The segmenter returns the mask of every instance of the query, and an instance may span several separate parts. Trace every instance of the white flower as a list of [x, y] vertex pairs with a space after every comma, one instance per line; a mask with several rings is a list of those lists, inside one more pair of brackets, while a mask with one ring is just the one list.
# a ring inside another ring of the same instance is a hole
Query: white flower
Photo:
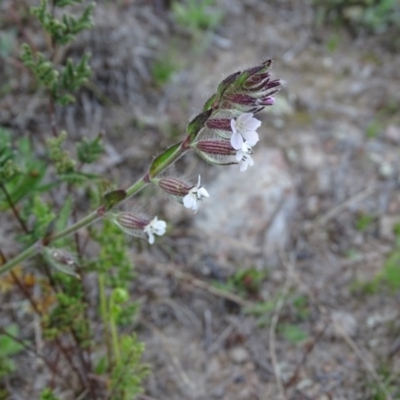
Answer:
[[202, 200], [203, 197], [209, 197], [209, 195], [206, 189], [200, 186], [201, 179], [199, 174], [198, 182], [196, 186], [191, 189], [190, 190], [187, 195], [183, 198], [183, 203], [185, 207], [194, 210], [196, 214], [198, 209], [198, 205], [197, 202]]
[[232, 136], [230, 141], [232, 146], [235, 150], [240, 150], [244, 141], [243, 139], [254, 144], [258, 142], [259, 138], [258, 133], [255, 131], [260, 127], [261, 123], [258, 119], [254, 118], [252, 113], [244, 113], [239, 116], [236, 120], [234, 119], [231, 120], [231, 128], [233, 132]]
[[251, 146], [255, 144], [248, 142], [247, 141], [242, 143], [241, 149], [237, 151], [236, 156], [237, 161], [239, 161], [240, 167], [240, 171], [246, 171], [248, 166], [253, 166], [254, 162], [252, 158], [251, 159], [251, 154], [253, 154], [252, 148]]
[[148, 236], [148, 240], [150, 244], [154, 243], [155, 239], [154, 235], [156, 235], [161, 236], [165, 234], [166, 230], [166, 222], [162, 220], [158, 220], [158, 218], [154, 216], [153, 220], [146, 225], [143, 230]]

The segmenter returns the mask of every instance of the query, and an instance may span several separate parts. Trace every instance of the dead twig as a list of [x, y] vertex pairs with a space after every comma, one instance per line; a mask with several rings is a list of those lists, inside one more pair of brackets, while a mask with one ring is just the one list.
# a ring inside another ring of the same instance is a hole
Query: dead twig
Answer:
[[229, 300], [241, 306], [246, 307], [252, 306], [254, 304], [252, 302], [245, 300], [238, 296], [234, 294], [217, 288], [213, 286], [206, 282], [196, 278], [192, 275], [188, 273], [185, 273], [177, 269], [177, 267], [173, 265], [166, 266], [164, 264], [160, 265], [156, 265], [156, 269], [160, 271], [167, 272], [177, 279], [192, 285], [196, 287], [206, 291], [215, 296], [221, 297], [225, 299]]
[[373, 185], [351, 197], [343, 202], [332, 208], [327, 212], [319, 218], [314, 228], [320, 228], [324, 225], [330, 220], [345, 209], [352, 204], [359, 202], [363, 200], [373, 194], [377, 189], [376, 185]]

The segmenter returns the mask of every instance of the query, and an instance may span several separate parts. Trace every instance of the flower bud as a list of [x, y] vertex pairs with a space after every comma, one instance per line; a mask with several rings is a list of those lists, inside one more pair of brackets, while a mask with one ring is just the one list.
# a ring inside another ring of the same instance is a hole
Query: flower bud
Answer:
[[161, 178], [158, 182], [159, 187], [165, 191], [165, 192], [174, 196], [182, 197], [186, 196], [193, 187], [195, 185], [189, 185], [182, 181], [176, 178], [172, 177], [164, 177], [166, 178]]
[[79, 278], [78, 274], [74, 271], [77, 265], [75, 257], [67, 251], [63, 249], [43, 247], [42, 249], [42, 253], [47, 262], [53, 267], [57, 270], [66, 274]]
[[131, 213], [123, 212], [122, 212], [115, 216], [115, 222], [124, 230], [130, 230], [128, 231], [134, 230], [132, 231], [138, 230], [140, 231], [144, 229], [146, 225], [150, 222], [150, 220]]
[[232, 146], [229, 140], [213, 139], [205, 139], [197, 142], [192, 147], [198, 154], [201, 157], [207, 162], [214, 165], [230, 165], [235, 164], [234, 159], [232, 156], [236, 155], [236, 150]]
[[220, 118], [222, 119], [209, 119], [206, 123], [206, 127], [212, 130], [219, 130], [232, 132], [231, 131], [230, 119], [224, 119]]
[[196, 213], [198, 209], [198, 202], [202, 201], [203, 197], [209, 197], [207, 190], [201, 186], [201, 179], [199, 175], [197, 185], [189, 185], [182, 181], [176, 178], [172, 177], [161, 178], [158, 182], [159, 187], [163, 189], [167, 193], [174, 197], [176, 201], [182, 203], [185, 207], [194, 210]]
[[257, 105], [257, 98], [254, 98], [256, 97], [245, 94], [238, 93], [236, 94], [228, 95], [224, 98], [227, 102], [232, 103], [243, 106], [253, 106]]
[[163, 236], [166, 230], [166, 225], [165, 221], [159, 220], [156, 216], [151, 220], [134, 214], [125, 212], [122, 212], [116, 215], [115, 214], [113, 220], [115, 224], [119, 226], [124, 232], [132, 236], [144, 239], [148, 239], [149, 243], [152, 244], [154, 243], [155, 239], [154, 235]]
[[196, 151], [208, 154], [226, 156], [236, 155], [236, 150], [233, 148], [228, 140], [208, 139], [198, 141], [194, 147]]

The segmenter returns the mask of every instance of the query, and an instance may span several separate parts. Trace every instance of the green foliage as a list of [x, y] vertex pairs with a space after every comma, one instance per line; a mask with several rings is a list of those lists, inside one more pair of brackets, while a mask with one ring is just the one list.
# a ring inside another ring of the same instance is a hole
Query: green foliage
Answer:
[[296, 317], [301, 320], [304, 320], [309, 317], [310, 313], [309, 302], [307, 296], [303, 295], [299, 294], [301, 295], [296, 295], [292, 298], [288, 300], [292, 305], [296, 314]]
[[[221, 289], [237, 293], [241, 295], [257, 295], [261, 287], [262, 282], [267, 276], [267, 271], [263, 270], [259, 270], [255, 268], [249, 268], [236, 271], [234, 275], [228, 279], [228, 281], [224, 283], [214, 282], [214, 285]], [[264, 307], [261, 302], [259, 307], [263, 308]], [[257, 313], [257, 310], [250, 311]], [[267, 307], [269, 306], [264, 303]]]
[[399, 372], [397, 371], [393, 361], [387, 360], [381, 360], [378, 368], [377, 369], [377, 374], [380, 379], [380, 384], [375, 380], [369, 380], [365, 383], [369, 394], [368, 398], [372, 400], [386, 400], [388, 397], [388, 393], [393, 394], [397, 399], [396, 392], [398, 395], [400, 389], [399, 382]]
[[42, 392], [40, 396], [40, 400], [61, 400], [56, 396], [55, 396], [52, 390], [48, 388], [45, 388]]
[[[104, 396], [114, 399], [132, 400], [142, 389], [142, 380], [148, 369], [140, 361], [145, 346], [133, 335], [121, 335], [120, 331], [125, 325], [131, 328], [138, 312], [138, 304], [130, 299], [129, 292], [130, 285], [135, 276], [124, 234], [111, 222], [105, 220], [101, 229], [90, 229], [91, 238], [98, 243], [100, 248], [98, 257], [92, 260], [85, 255], [86, 244], [79, 235], [58, 239], [54, 248], [50, 246], [54, 232], [58, 233], [75, 221], [79, 211], [75, 194], [88, 188], [91, 193], [103, 192], [99, 176], [84, 171], [85, 165], [95, 163], [104, 151], [101, 134], [94, 138], [82, 138], [74, 143], [57, 125], [56, 110], [76, 100], [73, 95], [90, 77], [89, 56], [85, 55], [79, 59], [59, 59], [60, 48], [76, 39], [76, 35], [92, 26], [91, 15], [93, 4], [82, 8], [84, 12], [79, 16], [73, 16], [65, 12], [64, 7], [79, 5], [82, 0], [42, 0], [38, 6], [31, 9], [33, 15], [38, 19], [46, 34], [47, 50], [40, 52], [26, 44], [22, 46], [22, 62], [32, 71], [36, 83], [45, 86], [51, 126], [41, 132], [39, 137], [24, 136], [14, 141], [8, 131], [0, 127], [0, 211], [11, 210], [22, 234], [15, 237], [21, 244], [34, 244], [37, 255], [36, 263], [41, 273], [30, 278], [40, 289], [32, 299], [33, 309], [41, 319], [44, 343], [49, 354], [65, 359], [66, 370], [60, 373], [57, 362], [53, 371], [54, 387], [42, 389], [40, 400], [57, 400], [59, 389], [57, 379], [77, 375], [83, 377], [73, 389], [80, 393], [88, 376], [95, 372], [90, 363], [99, 364], [96, 370], [104, 376], [109, 394], [102, 388]], [[93, 321], [99, 327], [99, 321], [88, 309], [86, 272], [98, 273], [99, 279], [99, 289], [104, 337], [100, 339], [91, 329]], [[14, 356], [22, 347], [9, 337], [0, 334], [0, 377], [15, 370]], [[126, 191], [116, 190], [96, 199], [96, 206], [101, 200], [103, 209], [108, 209], [126, 197]], [[0, 57], [9, 55], [9, 49], [0, 42]], [[15, 326], [10, 327], [14, 336], [18, 333]], [[88, 399], [94, 398], [94, 393], [90, 392]], [[64, 196], [60, 205], [60, 192]], [[64, 380], [61, 387], [70, 383]], [[179, 145], [172, 150], [179, 150]]]
[[[130, 257], [126, 243], [126, 236], [115, 224], [108, 220], [104, 220], [102, 230], [91, 229], [91, 235], [94, 240], [98, 242], [101, 248], [98, 258], [91, 264], [93, 269], [99, 272], [107, 274], [105, 283], [108, 287], [113, 289], [112, 293], [117, 292], [122, 290], [127, 292], [130, 284], [136, 276], [133, 264]], [[136, 303], [128, 301], [124, 303], [124, 307], [120, 307], [118, 313], [113, 315], [119, 324], [125, 325], [134, 320], [138, 307]]]
[[[257, 302], [253, 305], [244, 309], [244, 314], [254, 315], [257, 319], [257, 324], [259, 327], [268, 325], [270, 323], [271, 315], [275, 308], [280, 295], [278, 293], [277, 297], [270, 300], [262, 301]], [[294, 311], [296, 320], [304, 320], [310, 315], [309, 302], [307, 296], [303, 295], [299, 295], [295, 294], [287, 299], [286, 302], [287, 306], [291, 308]]]
[[10, 135], [8, 131], [1, 127], [0, 128], [0, 184], [5, 183], [9, 181], [17, 175], [20, 171], [18, 166], [14, 160], [14, 152], [11, 145], [11, 139]]
[[50, 313], [43, 318], [44, 334], [48, 339], [54, 338], [63, 333], [73, 330], [82, 344], [86, 343], [89, 337], [88, 325], [85, 316], [85, 309], [86, 305], [84, 301], [82, 287], [76, 277], [69, 276], [62, 273], [58, 273], [57, 277], [59, 281], [63, 283], [64, 288], [64, 292], [57, 294], [57, 303]]
[[[99, 289], [101, 312], [106, 334], [106, 339], [109, 349], [112, 349], [113, 359], [100, 359], [96, 369], [97, 373], [104, 373], [112, 368], [110, 390], [114, 394], [113, 399], [129, 400], [142, 391], [141, 382], [149, 370], [139, 361], [144, 350], [144, 345], [138, 341], [135, 335], [129, 336], [124, 335], [118, 336], [117, 330], [118, 326], [123, 326], [132, 323], [137, 313], [137, 304], [130, 300], [128, 291], [130, 282], [134, 279], [134, 267], [130, 259], [125, 236], [121, 230], [108, 220], [104, 220], [102, 230], [91, 230], [91, 235], [101, 246], [99, 257], [91, 266], [99, 272]], [[107, 299], [106, 291], [110, 293]]]
[[58, 71], [51, 61], [47, 60], [44, 54], [39, 52], [34, 55], [30, 46], [25, 43], [22, 47], [21, 58], [24, 64], [33, 72], [39, 83], [48, 88], [53, 99], [61, 105], [65, 105], [75, 102], [75, 97], [71, 94], [87, 81], [91, 74], [91, 70], [88, 63], [89, 55], [85, 54], [79, 62], [75, 64], [72, 59], [68, 59], [65, 66]]
[[[91, 17], [91, 13], [94, 7], [94, 3], [87, 6], [82, 14], [79, 18], [75, 18], [75, 17], [66, 13], [63, 13], [61, 20], [56, 19], [48, 10], [48, 0], [41, 0], [40, 6], [31, 8], [32, 13], [40, 22], [44, 30], [48, 32], [56, 43], [64, 45], [74, 40], [77, 34], [86, 29], [90, 29], [93, 25]], [[60, 7], [64, 7], [81, 1], [65, 0], [63, 1], [58, 1], [57, 4]]]
[[363, 29], [375, 33], [383, 32], [393, 26], [400, 28], [400, 5], [398, 0], [314, 0], [314, 4], [317, 9], [317, 23], [322, 25], [323, 21], [330, 21], [336, 23], [345, 24], [357, 31]]
[[179, 2], [175, 0], [172, 5], [172, 9], [176, 22], [194, 32], [205, 30], [211, 30], [215, 28], [222, 19], [222, 12], [217, 7], [215, 0], [183, 0]]
[[67, 132], [62, 131], [58, 137], [52, 138], [47, 139], [49, 158], [53, 161], [57, 174], [67, 174], [75, 171], [76, 162], [70, 157], [69, 152], [62, 149], [62, 145], [63, 145], [67, 137]]
[[375, 118], [369, 123], [366, 129], [366, 134], [367, 138], [372, 139], [377, 138], [380, 133], [382, 130], [382, 122], [378, 119]]
[[35, 220], [33, 229], [30, 233], [31, 237], [35, 240], [37, 240], [45, 236], [48, 231], [49, 227], [51, 223], [55, 218], [55, 214], [52, 209], [51, 205], [45, 202], [38, 195], [33, 197], [33, 201], [29, 205], [29, 210], [26, 210], [27, 215], [33, 216]]
[[97, 161], [100, 156], [104, 151], [102, 140], [102, 136], [98, 135], [95, 139], [89, 140], [85, 138], [77, 144], [77, 152], [78, 160], [83, 164], [89, 164]]
[[[15, 363], [11, 357], [16, 354], [20, 352], [23, 348], [21, 344], [12, 339], [12, 337], [2, 334], [0, 334], [0, 379], [11, 372], [15, 371], [16, 367]], [[5, 328], [5, 331], [14, 337], [18, 337], [18, 326], [13, 324]]]
[[[66, 105], [74, 102], [75, 98], [72, 93], [79, 89], [87, 81], [91, 74], [91, 70], [88, 63], [89, 55], [85, 54], [76, 64], [70, 57], [62, 67], [58, 68], [51, 60], [51, 59], [41, 52], [33, 53], [32, 48], [27, 44], [23, 44], [21, 58], [24, 64], [32, 71], [39, 83], [45, 86], [49, 91], [53, 100], [62, 105]], [[86, 29], [91, 29], [92, 25], [91, 15], [94, 4], [87, 6], [80, 17], [76, 18], [64, 12], [61, 20], [56, 19], [52, 13], [48, 11], [48, 0], [41, 0], [40, 6], [31, 8], [31, 12], [40, 22], [42, 26], [48, 33], [53, 41], [54, 45], [64, 45], [74, 40], [77, 34]], [[82, 2], [73, 0], [62, 0], [55, 2], [55, 5], [62, 7]]]
[[373, 294], [385, 287], [394, 292], [400, 290], [400, 224], [395, 226], [394, 231], [396, 238], [396, 245], [392, 252], [388, 256], [381, 271], [370, 281], [361, 283], [356, 281], [352, 284], [352, 291], [360, 291], [366, 294]]
[[119, 338], [120, 342], [121, 354], [122, 355], [121, 359], [114, 369], [111, 378], [111, 391], [114, 392], [113, 400], [130, 400], [135, 398], [135, 396], [143, 391], [142, 386], [142, 381], [149, 372], [148, 366], [141, 364], [141, 357], [144, 351], [144, 344], [138, 341], [136, 335], [123, 335]]
[[376, 217], [372, 215], [362, 213], [364, 214], [359, 215], [356, 220], [355, 226], [357, 230], [363, 232], [367, 230], [373, 223], [376, 219]]
[[159, 59], [155, 60], [152, 66], [151, 70], [154, 83], [158, 86], [164, 86], [170, 79], [173, 73], [177, 71], [178, 67], [171, 57], [160, 57]]
[[[22, 199], [29, 195], [33, 195], [40, 190], [40, 185], [46, 173], [46, 165], [43, 161], [38, 159], [33, 151], [28, 137], [24, 137], [20, 139], [14, 152], [12, 158], [8, 158], [5, 164], [8, 167], [3, 170], [3, 176], [10, 178], [7, 182], [5, 186], [12, 204], [16, 204]], [[0, 210], [5, 210], [10, 208], [10, 203], [4, 194], [0, 192]], [[13, 161], [18, 159], [18, 164]], [[10, 173], [6, 170], [10, 168]], [[9, 147], [9, 143], [5, 146]]]
[[292, 324], [279, 324], [278, 327], [278, 333], [283, 336], [286, 340], [292, 343], [298, 343], [303, 341], [307, 339], [307, 334], [298, 325]]

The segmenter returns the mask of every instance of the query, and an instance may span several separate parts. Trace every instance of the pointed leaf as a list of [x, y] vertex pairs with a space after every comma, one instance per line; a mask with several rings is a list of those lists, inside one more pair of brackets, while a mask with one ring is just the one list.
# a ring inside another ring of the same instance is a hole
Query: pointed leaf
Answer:
[[150, 170], [150, 178], [154, 177], [164, 169], [170, 165], [182, 154], [181, 147], [182, 142], [180, 142], [170, 147], [161, 154], [155, 158], [151, 165]]
[[118, 204], [123, 200], [126, 198], [127, 194], [125, 190], [119, 189], [120, 190], [115, 190], [107, 193], [103, 195], [103, 199], [104, 203], [103, 204], [106, 211], [108, 211], [113, 207]]
[[188, 124], [187, 131], [190, 136], [190, 142], [194, 142], [193, 141], [204, 126], [206, 122], [210, 116], [213, 110], [209, 109], [196, 116], [192, 121]]

